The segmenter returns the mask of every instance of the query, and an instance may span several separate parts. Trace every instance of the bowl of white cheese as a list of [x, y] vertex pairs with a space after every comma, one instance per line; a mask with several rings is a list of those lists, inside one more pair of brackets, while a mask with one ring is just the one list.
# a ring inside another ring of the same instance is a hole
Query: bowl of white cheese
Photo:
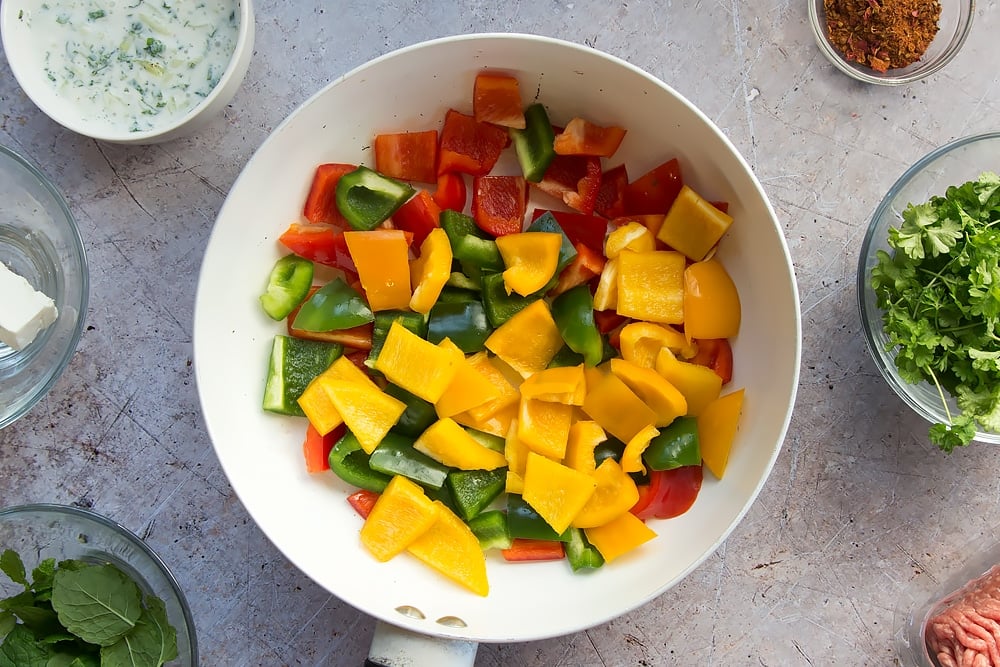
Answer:
[[61, 375], [75, 352], [84, 325], [89, 293], [89, 270], [84, 246], [74, 219], [62, 195], [37, 168], [26, 159], [10, 149], [0, 146], [0, 430], [20, 418], [45, 396]]
[[51, 119], [74, 132], [103, 141], [125, 144], [159, 143], [187, 135], [204, 126], [229, 104], [245, 77], [253, 50], [254, 18], [251, 0], [159, 0], [155, 2], [143, 0], [6, 0], [0, 6], [0, 33], [11, 70], [26, 95]]

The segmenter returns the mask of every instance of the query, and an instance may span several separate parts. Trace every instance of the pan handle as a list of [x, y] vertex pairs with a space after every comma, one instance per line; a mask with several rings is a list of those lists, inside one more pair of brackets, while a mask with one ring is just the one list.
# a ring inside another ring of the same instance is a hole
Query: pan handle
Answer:
[[438, 667], [473, 667], [478, 647], [476, 642], [436, 637], [412, 632], [381, 621], [377, 621], [365, 667], [401, 667], [405, 665], [434, 665]]

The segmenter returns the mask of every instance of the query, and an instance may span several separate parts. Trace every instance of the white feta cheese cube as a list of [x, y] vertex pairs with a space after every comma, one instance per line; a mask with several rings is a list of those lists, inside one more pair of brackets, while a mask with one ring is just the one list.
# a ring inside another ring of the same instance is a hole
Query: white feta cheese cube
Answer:
[[31, 343], [39, 333], [55, 321], [58, 313], [55, 304], [51, 298], [36, 290], [21, 276], [13, 272], [0, 262], [0, 341], [16, 350], [21, 350]]

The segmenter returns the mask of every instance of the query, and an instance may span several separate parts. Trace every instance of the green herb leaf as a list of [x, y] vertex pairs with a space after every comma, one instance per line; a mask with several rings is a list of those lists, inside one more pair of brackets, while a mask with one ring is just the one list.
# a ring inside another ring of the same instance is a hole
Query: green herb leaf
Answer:
[[108, 646], [118, 641], [134, 628], [142, 611], [139, 590], [135, 583], [114, 566], [100, 565], [77, 570], [58, 570], [55, 575], [52, 596], [52, 605], [65, 628], [85, 641], [103, 646]]
[[35, 597], [37, 601], [48, 601], [51, 597], [51, 591], [55, 569], [55, 559], [51, 558], [42, 561], [32, 570], [32, 587], [35, 593]]
[[5, 637], [15, 626], [17, 622], [16, 618], [12, 612], [8, 611], [2, 611], [0, 614], [0, 638]]
[[38, 645], [31, 631], [21, 625], [17, 625], [9, 633], [0, 646], [0, 667], [46, 667], [52, 651], [46, 647]]
[[159, 598], [151, 597], [147, 599], [147, 607], [143, 612], [133, 630], [115, 644], [101, 648], [102, 667], [137, 667], [142, 666], [157, 667], [177, 657], [176, 633], [167, 621], [164, 603]]
[[2, 571], [15, 583], [23, 585], [26, 589], [29, 585], [26, 577], [26, 572], [23, 562], [18, 554], [14, 551], [10, 549], [5, 549], [0, 556], [0, 571]]

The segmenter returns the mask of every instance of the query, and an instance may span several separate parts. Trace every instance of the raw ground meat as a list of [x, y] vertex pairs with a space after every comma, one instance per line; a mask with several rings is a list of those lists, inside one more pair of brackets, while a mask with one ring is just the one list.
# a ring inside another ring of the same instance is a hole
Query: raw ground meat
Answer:
[[928, 620], [925, 629], [925, 640], [930, 654], [941, 667], [1000, 667], [1000, 566], [995, 566], [987, 573], [944, 599], [938, 606], [940, 610]]

